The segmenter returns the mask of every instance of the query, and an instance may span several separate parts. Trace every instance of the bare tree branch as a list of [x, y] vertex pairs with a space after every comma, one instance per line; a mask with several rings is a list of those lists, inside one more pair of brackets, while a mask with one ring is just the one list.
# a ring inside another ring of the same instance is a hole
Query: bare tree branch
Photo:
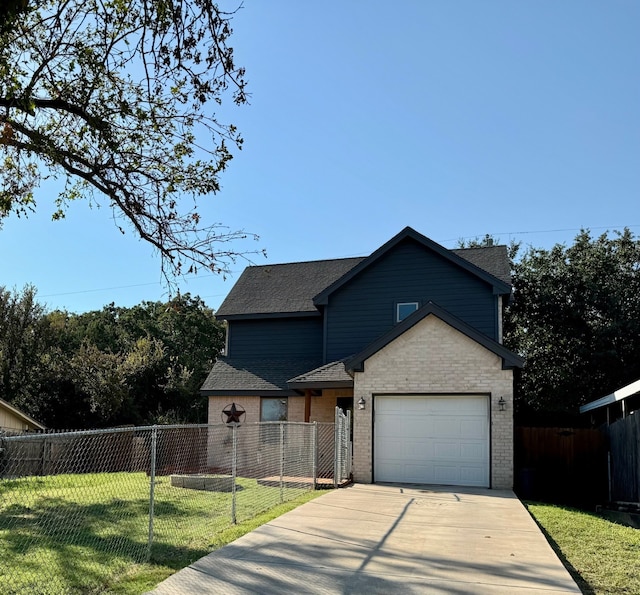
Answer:
[[[223, 13], [212, 0], [42, 0], [35, 2], [13, 0], [0, 10], [0, 158], [4, 159], [0, 173], [0, 221], [12, 212], [23, 214], [35, 208], [34, 194], [41, 181], [49, 175], [65, 179], [65, 187], [56, 200], [58, 218], [75, 199], [106, 200], [117, 219], [123, 218], [140, 237], [150, 243], [162, 256], [161, 268], [168, 281], [174, 275], [203, 268], [223, 273], [238, 254], [217, 245], [248, 236], [243, 232], [228, 232], [219, 224], [202, 225], [197, 202], [220, 190], [220, 176], [244, 141], [233, 125], [220, 121], [214, 113], [228, 95], [237, 106], [248, 102], [243, 68], [235, 65], [229, 41], [234, 13]], [[184, 210], [185, 197], [194, 205]]]

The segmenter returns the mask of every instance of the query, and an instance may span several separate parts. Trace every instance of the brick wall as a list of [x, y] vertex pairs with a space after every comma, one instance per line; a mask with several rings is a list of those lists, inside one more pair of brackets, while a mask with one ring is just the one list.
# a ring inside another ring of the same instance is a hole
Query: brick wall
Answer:
[[317, 396], [311, 397], [311, 401], [310, 422], [323, 422], [334, 423], [335, 419], [335, 409], [338, 397], [352, 397], [353, 393], [351, 389], [346, 389], [323, 389], [322, 396], [318, 397]]
[[[354, 374], [354, 402], [363, 396], [367, 403], [366, 410], [354, 409], [354, 481], [370, 483], [373, 477], [373, 453], [372, 396], [378, 394], [432, 394], [453, 393], [486, 394], [490, 396], [491, 467], [490, 478], [492, 488], [511, 488], [513, 483], [513, 379], [511, 370], [502, 370], [502, 359], [431, 314], [365, 361], [364, 372]], [[497, 404], [501, 396], [506, 402], [506, 411], [500, 412]]]

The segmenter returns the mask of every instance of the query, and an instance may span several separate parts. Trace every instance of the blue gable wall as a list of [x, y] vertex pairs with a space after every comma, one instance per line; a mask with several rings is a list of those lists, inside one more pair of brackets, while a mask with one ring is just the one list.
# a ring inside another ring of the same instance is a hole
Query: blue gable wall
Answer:
[[331, 294], [325, 310], [327, 334], [325, 361], [333, 361], [357, 353], [395, 325], [395, 305], [399, 302], [419, 301], [421, 306], [430, 300], [493, 339], [498, 340], [497, 299], [490, 285], [409, 238], [397, 245], [351, 280]]
[[267, 359], [296, 358], [317, 358], [320, 363], [322, 356], [322, 317], [314, 317], [252, 319], [246, 320], [234, 320], [229, 322], [229, 356], [235, 358], [263, 358]]

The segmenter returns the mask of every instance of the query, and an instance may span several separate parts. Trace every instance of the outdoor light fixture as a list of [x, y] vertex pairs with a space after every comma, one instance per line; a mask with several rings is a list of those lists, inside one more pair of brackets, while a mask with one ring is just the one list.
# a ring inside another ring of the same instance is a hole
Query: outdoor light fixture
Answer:
[[498, 402], [499, 407], [499, 411], [506, 411], [506, 402], [504, 398], [504, 397], [501, 396]]
[[358, 400], [357, 405], [358, 403], [358, 408], [359, 410], [363, 410], [365, 409], [365, 405], [366, 403], [364, 397], [362, 397]]

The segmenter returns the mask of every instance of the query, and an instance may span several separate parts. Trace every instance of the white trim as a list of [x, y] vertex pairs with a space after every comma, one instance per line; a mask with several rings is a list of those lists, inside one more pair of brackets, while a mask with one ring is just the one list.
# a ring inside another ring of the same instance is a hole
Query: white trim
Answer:
[[0, 406], [5, 408], [18, 417], [23, 421], [29, 424], [35, 425], [39, 429], [43, 430], [47, 428], [26, 414], [2, 399], [0, 399]]
[[640, 392], [640, 380], [638, 380], [617, 390], [612, 393], [580, 407], [580, 413], [584, 413], [595, 409], [609, 405], [616, 402], [621, 401]]

